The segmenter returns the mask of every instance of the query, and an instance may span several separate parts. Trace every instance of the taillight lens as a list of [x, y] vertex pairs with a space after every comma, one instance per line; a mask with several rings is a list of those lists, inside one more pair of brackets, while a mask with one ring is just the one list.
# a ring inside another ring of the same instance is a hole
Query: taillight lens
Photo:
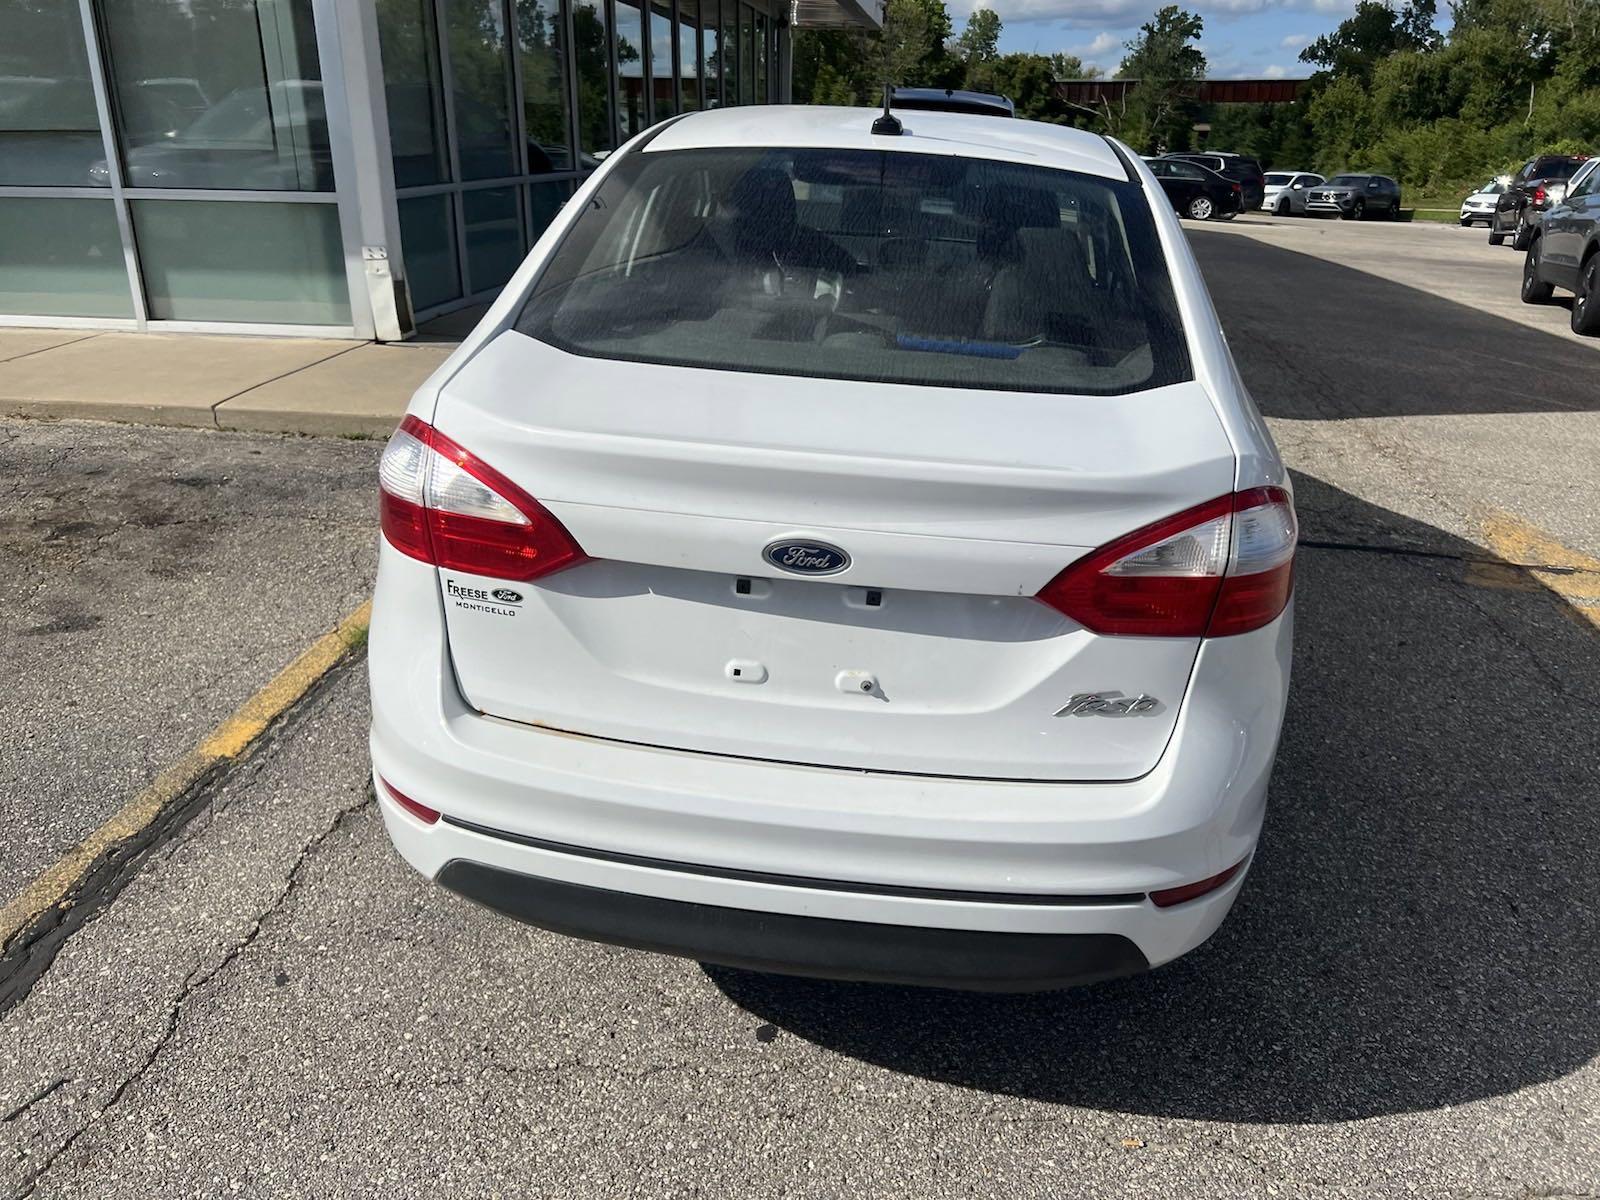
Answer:
[[1543, 204], [1547, 198], [1547, 194], [1546, 189], [1542, 186], [1538, 186], [1533, 193], [1532, 199], [1535, 204]]
[[388, 444], [380, 462], [380, 511], [383, 533], [395, 548], [414, 558], [444, 568], [514, 581], [531, 581], [587, 560], [583, 550], [556, 518], [517, 485], [445, 435], [414, 416], [407, 416]]
[[1095, 633], [1124, 636], [1219, 637], [1245, 633], [1271, 623], [1285, 608], [1291, 595], [1297, 524], [1289, 494], [1279, 487], [1262, 487], [1221, 497], [1149, 525], [1105, 546], [1063, 570], [1036, 597]]

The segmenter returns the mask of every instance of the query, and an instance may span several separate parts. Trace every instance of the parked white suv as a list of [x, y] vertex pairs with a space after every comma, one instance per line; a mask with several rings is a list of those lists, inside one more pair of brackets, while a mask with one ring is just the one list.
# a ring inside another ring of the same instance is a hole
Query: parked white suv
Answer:
[[1306, 211], [1306, 203], [1310, 188], [1325, 183], [1324, 177], [1314, 173], [1290, 171], [1269, 172], [1265, 175], [1264, 196], [1261, 208], [1275, 216], [1304, 215]]
[[472, 335], [417, 393], [381, 464], [383, 538], [370, 644], [374, 781], [390, 836], [407, 861], [446, 888], [562, 933], [763, 970], [997, 990], [1048, 988], [1139, 971], [1193, 949], [1215, 930], [1237, 896], [1256, 845], [1288, 687], [1296, 526], [1283, 465], [1235, 369], [1184, 234], [1153, 176], [1124, 145], [1062, 126], [933, 112], [903, 113], [903, 135], [874, 134], [871, 110], [779, 106], [694, 113], [641, 134], [584, 183]]

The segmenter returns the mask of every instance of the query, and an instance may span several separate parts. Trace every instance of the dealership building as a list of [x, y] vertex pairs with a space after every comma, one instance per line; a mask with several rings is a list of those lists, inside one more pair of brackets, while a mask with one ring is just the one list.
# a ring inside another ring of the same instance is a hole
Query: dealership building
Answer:
[[876, 0], [0, 0], [0, 324], [298, 334], [397, 340], [423, 321], [492, 298], [577, 184], [629, 136], [674, 114], [712, 107], [782, 102], [790, 96], [790, 31], [805, 26], [876, 26]]

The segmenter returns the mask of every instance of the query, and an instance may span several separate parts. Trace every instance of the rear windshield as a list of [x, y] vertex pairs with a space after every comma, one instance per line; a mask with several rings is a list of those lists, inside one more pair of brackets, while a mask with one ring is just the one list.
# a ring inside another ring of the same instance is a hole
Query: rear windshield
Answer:
[[1580, 158], [1573, 160], [1567, 159], [1545, 160], [1536, 165], [1534, 174], [1535, 178], [1552, 179], [1567, 179], [1574, 175], [1585, 160]]
[[1191, 378], [1172, 288], [1147, 201], [1140, 186], [1046, 168], [951, 156], [870, 150], [724, 148], [631, 153], [615, 166], [555, 252], [518, 317], [517, 330], [568, 352], [602, 358], [786, 375], [988, 389], [1115, 395]]

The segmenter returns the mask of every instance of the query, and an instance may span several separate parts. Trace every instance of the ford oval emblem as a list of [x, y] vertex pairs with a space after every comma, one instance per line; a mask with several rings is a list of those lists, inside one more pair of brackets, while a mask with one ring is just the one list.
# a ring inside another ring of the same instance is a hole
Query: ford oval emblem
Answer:
[[824, 542], [783, 540], [768, 545], [764, 551], [764, 558], [774, 566], [787, 572], [816, 576], [837, 574], [847, 569], [851, 562], [850, 556], [842, 549]]

